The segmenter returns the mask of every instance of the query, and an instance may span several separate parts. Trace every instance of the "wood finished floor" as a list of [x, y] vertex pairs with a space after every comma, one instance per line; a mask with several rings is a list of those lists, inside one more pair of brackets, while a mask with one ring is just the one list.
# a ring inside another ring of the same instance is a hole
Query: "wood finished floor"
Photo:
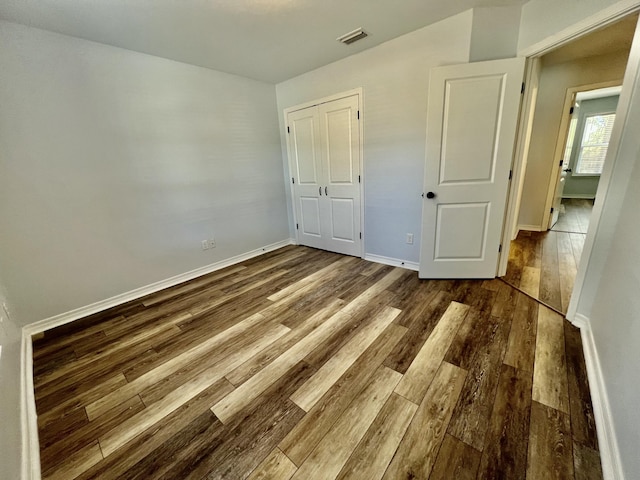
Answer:
[[572, 233], [581, 233], [586, 234], [588, 229], [591, 213], [593, 208], [594, 200], [586, 199], [562, 199], [562, 207], [563, 211], [559, 214], [558, 220], [551, 230], [554, 231]]
[[293, 245], [48, 332], [34, 343], [34, 373], [43, 478], [50, 479], [367, 479], [602, 479], [594, 421], [579, 331], [559, 315], [501, 281], [419, 281], [417, 273]]
[[574, 285], [586, 235], [579, 233], [556, 232], [551, 230], [546, 232], [538, 232], [520, 231], [516, 239], [511, 242], [507, 271], [503, 279], [511, 285], [560, 312], [566, 314]]

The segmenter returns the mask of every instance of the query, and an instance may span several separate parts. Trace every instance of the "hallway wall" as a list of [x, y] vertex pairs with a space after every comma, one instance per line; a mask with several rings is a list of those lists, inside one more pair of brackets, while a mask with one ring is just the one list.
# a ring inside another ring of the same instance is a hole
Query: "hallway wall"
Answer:
[[545, 64], [543, 56], [542, 68], [534, 118], [528, 159], [518, 223], [522, 229], [546, 230], [547, 226], [543, 224], [547, 195], [552, 174], [557, 167], [554, 154], [559, 132], [565, 97], [568, 88], [603, 82], [614, 81], [622, 82], [628, 57], [628, 51], [621, 51], [615, 54], [583, 58], [578, 60], [556, 64]]

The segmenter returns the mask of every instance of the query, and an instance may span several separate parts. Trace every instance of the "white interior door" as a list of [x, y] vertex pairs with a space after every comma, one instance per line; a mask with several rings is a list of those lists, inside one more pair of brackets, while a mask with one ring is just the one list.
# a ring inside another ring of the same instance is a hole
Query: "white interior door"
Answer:
[[561, 160], [560, 168], [561, 170], [558, 176], [558, 181], [554, 195], [554, 198], [549, 229], [553, 227], [557, 222], [559, 218], [559, 214], [561, 213], [564, 188], [566, 184], [567, 177], [570, 170], [567, 165], [564, 164], [564, 160]]
[[323, 190], [325, 197], [320, 204], [324, 211], [321, 218], [326, 219], [326, 249], [340, 253], [357, 256], [361, 255], [360, 222], [360, 141], [358, 118], [358, 96], [356, 95], [322, 104], [318, 107], [321, 126], [321, 131], [324, 185]]
[[422, 240], [419, 274], [421, 278], [493, 278], [496, 274], [521, 96], [521, 88], [525, 62], [524, 58], [517, 58], [435, 68], [431, 70], [427, 114], [427, 136]]
[[322, 232], [321, 205], [321, 198], [323, 182], [322, 159], [320, 152], [321, 143], [317, 107], [311, 107], [306, 109], [289, 113], [288, 118], [290, 153], [292, 157], [293, 177], [294, 207], [296, 212], [298, 243], [317, 248], [326, 248]]
[[564, 164], [560, 166], [561, 170], [557, 187], [554, 195], [553, 210], [551, 213], [551, 220], [549, 226], [550, 229], [557, 223], [562, 207], [562, 202], [564, 187], [566, 183], [568, 169]]
[[361, 222], [361, 178], [359, 112], [359, 95], [353, 95], [288, 113], [287, 120], [289, 139], [290, 162], [293, 178], [293, 202], [295, 206], [298, 243], [339, 253], [358, 256], [362, 255]]

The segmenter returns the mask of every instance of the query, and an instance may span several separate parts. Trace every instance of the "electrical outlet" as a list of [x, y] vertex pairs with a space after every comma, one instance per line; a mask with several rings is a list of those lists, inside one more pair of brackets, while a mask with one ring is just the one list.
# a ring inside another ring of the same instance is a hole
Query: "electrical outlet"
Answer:
[[201, 241], [201, 244], [202, 250], [206, 250], [217, 247], [216, 246], [215, 239], [211, 238], [212, 239], [206, 239]]
[[409, 244], [413, 244], [413, 239], [414, 237], [412, 233], [407, 233], [406, 236], [406, 243]]

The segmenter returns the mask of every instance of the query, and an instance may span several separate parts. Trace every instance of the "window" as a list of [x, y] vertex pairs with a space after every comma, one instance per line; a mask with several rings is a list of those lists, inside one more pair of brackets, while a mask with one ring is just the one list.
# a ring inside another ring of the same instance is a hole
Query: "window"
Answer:
[[615, 113], [609, 114], [598, 114], [585, 117], [585, 123], [576, 165], [576, 170], [575, 174], [582, 175], [601, 175], [615, 118]]

